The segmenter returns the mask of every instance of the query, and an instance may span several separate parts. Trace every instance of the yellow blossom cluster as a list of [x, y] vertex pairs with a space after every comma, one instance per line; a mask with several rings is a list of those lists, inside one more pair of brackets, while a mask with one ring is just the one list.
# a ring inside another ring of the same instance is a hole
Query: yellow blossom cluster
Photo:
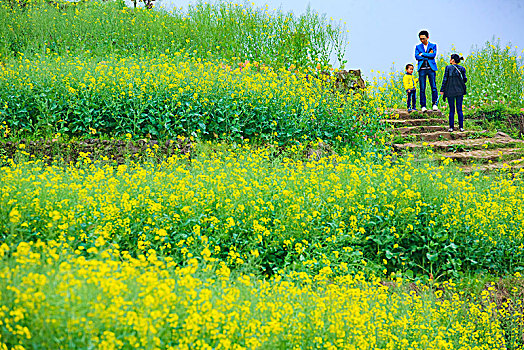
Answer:
[[465, 176], [446, 165], [414, 164], [410, 158], [400, 159], [373, 153], [323, 156], [319, 159], [303, 159], [311, 145], [290, 146], [283, 151], [277, 146], [254, 148], [250, 143], [231, 145], [203, 142], [194, 153], [169, 157], [159, 163], [136, 163], [132, 161], [116, 166], [104, 161], [93, 161], [86, 156], [76, 164], [46, 166], [34, 160], [19, 163], [8, 160], [10, 165], [0, 168], [0, 237], [9, 244], [30, 240], [61, 240], [89, 253], [89, 249], [115, 244], [132, 254], [139, 254], [152, 249], [181, 263], [195, 257], [224, 263], [228, 266], [241, 269], [255, 266], [270, 275], [285, 267], [318, 270], [328, 267], [335, 274], [343, 274], [368, 261], [387, 273], [410, 270], [420, 273], [452, 273], [485, 269], [500, 273], [519, 271], [524, 265], [524, 214], [520, 209], [524, 203], [521, 172], [510, 176], [502, 173], [494, 178], [475, 174]]
[[92, 259], [73, 253], [68, 245], [50, 241], [46, 243], [21, 243], [11, 251], [5, 244], [0, 247], [0, 348], [25, 349], [37, 347], [49, 348], [146, 349], [394, 349], [495, 349], [506, 345], [503, 326], [493, 315], [497, 313], [495, 304], [478, 300], [469, 300], [449, 286], [445, 288], [446, 298], [440, 289], [433, 294], [426, 286], [416, 285], [412, 288], [402, 288], [403, 279], [396, 279], [397, 288], [391, 290], [375, 278], [366, 278], [361, 274], [341, 276], [333, 280], [322, 278], [312, 281], [312, 276], [306, 273], [292, 273], [261, 281], [252, 275], [231, 275], [227, 267], [214, 270], [204, 263], [190, 258], [183, 267], [175, 265], [169, 258], [161, 259], [153, 252], [134, 258], [116, 249], [104, 250]]

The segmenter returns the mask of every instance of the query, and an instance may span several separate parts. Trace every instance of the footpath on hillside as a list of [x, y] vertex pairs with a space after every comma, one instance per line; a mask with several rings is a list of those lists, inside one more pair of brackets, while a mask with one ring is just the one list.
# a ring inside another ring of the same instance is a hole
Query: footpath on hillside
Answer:
[[399, 153], [416, 152], [421, 154], [425, 151], [432, 150], [436, 160], [453, 159], [461, 169], [467, 173], [478, 171], [482, 172], [503, 169], [514, 171], [524, 168], [524, 141], [513, 138], [502, 132], [495, 132], [484, 130], [467, 130], [463, 132], [454, 131], [449, 133], [447, 117], [443, 117], [442, 111], [429, 111], [422, 113], [414, 112], [410, 113], [405, 109], [390, 109], [384, 122], [391, 126], [391, 132], [393, 136], [393, 149]]

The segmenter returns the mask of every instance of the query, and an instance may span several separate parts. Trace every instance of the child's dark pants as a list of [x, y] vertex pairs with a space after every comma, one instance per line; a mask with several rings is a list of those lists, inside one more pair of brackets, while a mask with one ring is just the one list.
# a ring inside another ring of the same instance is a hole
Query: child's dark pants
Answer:
[[416, 90], [414, 89], [410, 90], [407, 90], [407, 109], [415, 109], [416, 107]]
[[461, 96], [449, 97], [448, 96], [449, 114], [449, 124], [450, 128], [454, 128], [454, 123], [455, 105], [456, 103], [456, 108], [458, 116], [459, 122], [459, 127], [463, 129], [463, 112], [462, 108], [463, 100], [463, 95], [459, 95]]

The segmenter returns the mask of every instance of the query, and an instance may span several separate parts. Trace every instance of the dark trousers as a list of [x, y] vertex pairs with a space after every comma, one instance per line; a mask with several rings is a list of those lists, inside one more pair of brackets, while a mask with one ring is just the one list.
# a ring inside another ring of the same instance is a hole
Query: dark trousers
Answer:
[[416, 90], [414, 89], [412, 90], [407, 90], [407, 109], [415, 109], [416, 107]]
[[457, 115], [458, 113], [459, 124], [459, 128], [463, 128], [463, 112], [462, 108], [463, 100], [463, 95], [459, 95], [461, 96], [448, 97], [449, 113], [449, 124], [450, 128], [454, 128], [454, 122], [455, 106], [456, 104]]
[[418, 72], [419, 76], [420, 94], [420, 103], [421, 107], [426, 107], [426, 96], [425, 92], [426, 88], [426, 77], [428, 77], [432, 93], [432, 105], [436, 104], [438, 93], [436, 85], [436, 72], [431, 69], [420, 69]]

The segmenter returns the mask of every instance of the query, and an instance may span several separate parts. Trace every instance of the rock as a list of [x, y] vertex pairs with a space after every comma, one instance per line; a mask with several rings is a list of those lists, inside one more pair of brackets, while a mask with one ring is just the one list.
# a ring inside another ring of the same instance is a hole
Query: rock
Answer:
[[334, 153], [330, 145], [324, 142], [320, 142], [315, 146], [317, 147], [312, 148], [307, 151], [307, 157], [310, 159], [315, 159], [317, 160], [323, 157], [329, 156], [333, 154]]
[[504, 138], [508, 138], [512, 139], [511, 138], [508, 134], [498, 131], [495, 135], [495, 137]]
[[360, 89], [365, 89], [366, 87], [364, 80], [362, 79], [361, 70], [357, 69], [353, 70], [342, 70], [335, 72], [335, 86], [339, 89], [344, 91]]

